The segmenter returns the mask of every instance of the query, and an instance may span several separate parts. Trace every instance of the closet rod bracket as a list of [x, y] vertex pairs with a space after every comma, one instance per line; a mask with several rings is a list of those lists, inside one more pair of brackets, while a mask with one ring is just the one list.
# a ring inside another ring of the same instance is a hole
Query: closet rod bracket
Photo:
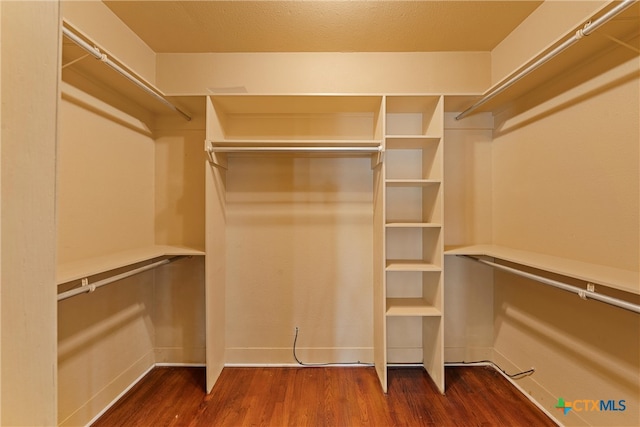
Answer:
[[204, 139], [204, 150], [207, 154], [209, 163], [213, 166], [224, 170], [228, 169], [225, 163], [220, 156], [214, 150], [210, 140]]

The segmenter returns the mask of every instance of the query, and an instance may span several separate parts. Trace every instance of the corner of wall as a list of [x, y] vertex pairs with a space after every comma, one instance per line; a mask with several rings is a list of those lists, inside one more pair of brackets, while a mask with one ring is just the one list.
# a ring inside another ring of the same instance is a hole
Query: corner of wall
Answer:
[[491, 52], [491, 83], [495, 84], [539, 55], [554, 44], [560, 41], [569, 31], [584, 24], [589, 18], [602, 9], [610, 2], [605, 0], [579, 1], [545, 0], [539, 7], [496, 47]]
[[155, 85], [156, 79], [156, 53], [147, 45], [108, 8], [102, 1], [83, 1], [61, 0], [61, 10], [63, 19], [88, 36], [98, 44], [100, 48], [106, 51], [129, 69], [135, 70], [138, 75], [150, 83]]

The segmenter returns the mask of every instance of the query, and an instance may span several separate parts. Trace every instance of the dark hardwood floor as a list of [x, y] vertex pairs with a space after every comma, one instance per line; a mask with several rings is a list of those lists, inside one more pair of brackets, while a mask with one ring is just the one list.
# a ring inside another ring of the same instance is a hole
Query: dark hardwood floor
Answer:
[[249, 368], [225, 368], [211, 394], [205, 394], [205, 373], [203, 368], [155, 368], [95, 423], [93, 427], [138, 426], [338, 426], [554, 426], [557, 425], [491, 367], [446, 367], [446, 395], [441, 395], [424, 370], [417, 368], [390, 369], [388, 395], [382, 393], [374, 368], [365, 367]]

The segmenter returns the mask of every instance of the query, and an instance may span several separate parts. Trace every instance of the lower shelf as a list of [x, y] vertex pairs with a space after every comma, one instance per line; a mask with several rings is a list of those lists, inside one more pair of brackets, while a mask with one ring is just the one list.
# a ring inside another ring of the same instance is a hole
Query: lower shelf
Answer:
[[440, 271], [443, 269], [439, 266], [426, 261], [418, 260], [387, 260], [386, 271]]
[[149, 245], [151, 246], [140, 247], [102, 256], [74, 261], [62, 264], [58, 266], [56, 274], [56, 285], [59, 285], [88, 277], [119, 268], [160, 257], [181, 255], [192, 256], [204, 255], [205, 252], [197, 249], [163, 245]]
[[638, 271], [625, 270], [543, 254], [496, 245], [488, 244], [446, 248], [445, 255], [465, 255], [486, 256], [565, 276], [635, 294], [640, 294], [640, 276]]

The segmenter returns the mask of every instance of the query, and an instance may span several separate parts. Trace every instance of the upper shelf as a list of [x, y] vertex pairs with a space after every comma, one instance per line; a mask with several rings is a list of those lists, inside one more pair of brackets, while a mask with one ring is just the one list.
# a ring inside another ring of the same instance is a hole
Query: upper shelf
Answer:
[[[153, 115], [168, 114], [175, 112], [190, 120], [191, 113], [202, 113], [204, 105], [200, 97], [169, 97], [151, 83], [112, 56], [105, 55], [104, 60], [98, 59], [77, 43], [82, 43], [89, 48], [97, 52], [104, 52], [94, 42], [71, 28], [66, 22], [63, 27], [62, 50], [62, 80], [132, 115], [137, 116], [137, 111], [141, 109]], [[113, 64], [120, 72], [108, 64]]]
[[[600, 73], [604, 70], [599, 67], [610, 67], [638, 56], [640, 28], [640, 6], [637, 2], [604, 24], [589, 35], [581, 38], [558, 54], [545, 61], [541, 61], [541, 65], [532, 69], [532, 71], [518, 79], [517, 77], [573, 37], [580, 28], [575, 28], [567, 32], [563, 38], [555, 44], [549, 46], [530, 61], [497, 82], [481, 95], [452, 97], [447, 99], [446, 111], [462, 112], [482, 99], [497, 92], [494, 96], [476, 109], [475, 112], [495, 112], [505, 107], [510, 102], [522, 96], [562, 75], [573, 73], [567, 84], [576, 85], [582, 80], [574, 72], [582, 65], [594, 60], [593, 72]], [[611, 5], [592, 18], [592, 22], [609, 12], [619, 3], [611, 1]], [[596, 62], [597, 57], [607, 54], [607, 60]], [[506, 87], [503, 91], [502, 86]]]
[[406, 96], [390, 96], [386, 97], [386, 108], [385, 135], [387, 139], [393, 139], [397, 141], [404, 139], [408, 144], [411, 139], [421, 140], [428, 139], [436, 139], [442, 136], [443, 130], [442, 126], [443, 120], [442, 97], [436, 96], [404, 95]]
[[306, 144], [344, 146], [358, 145], [371, 146], [381, 145], [382, 135], [380, 113], [382, 106], [382, 96], [298, 95], [216, 95], [210, 97], [212, 110], [208, 114], [211, 131], [209, 138], [214, 145], [287, 145]]
[[625, 270], [558, 257], [495, 245], [475, 245], [451, 248], [446, 248], [445, 255], [462, 255], [487, 256], [545, 271], [584, 281], [635, 294], [640, 294], [640, 274], [636, 271]]

